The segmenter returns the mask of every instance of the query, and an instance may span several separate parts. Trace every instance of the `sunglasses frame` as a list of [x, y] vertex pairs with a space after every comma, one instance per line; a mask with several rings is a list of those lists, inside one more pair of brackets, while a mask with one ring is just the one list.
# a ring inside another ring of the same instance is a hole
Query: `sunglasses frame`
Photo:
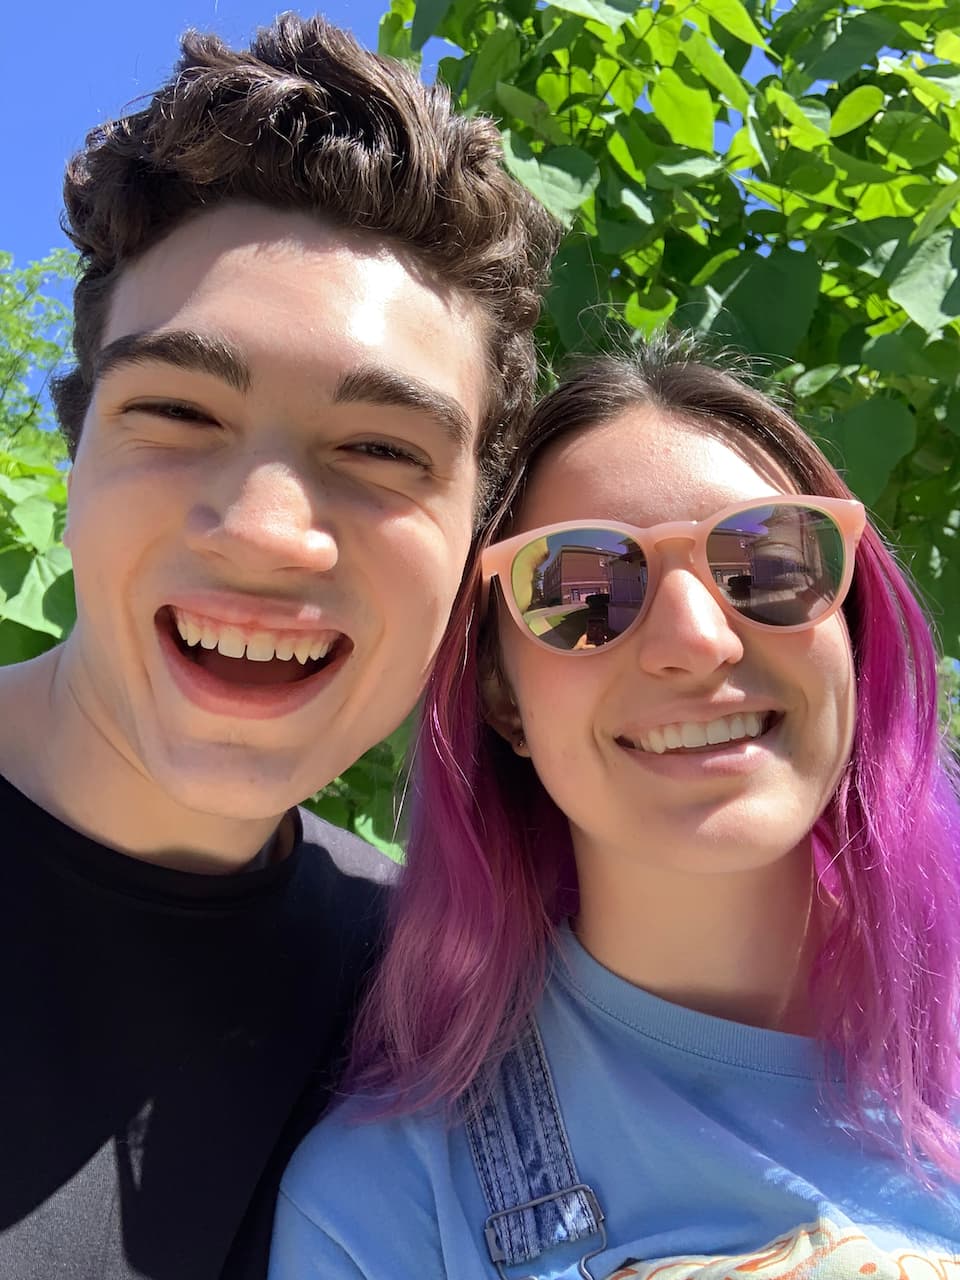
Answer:
[[[646, 527], [599, 519], [564, 521], [528, 530], [487, 546], [481, 553], [481, 617], [486, 616], [491, 581], [496, 578], [500, 587], [500, 593], [517, 627], [534, 643], [552, 653], [573, 657], [606, 652], [634, 633], [646, 615], [660, 582], [661, 556], [658, 549], [662, 542], [680, 540], [691, 543], [691, 560], [698, 577], [727, 615], [746, 627], [784, 634], [808, 630], [831, 618], [842, 606], [852, 583], [857, 546], [866, 524], [865, 508], [859, 500], [806, 495], [768, 495], [728, 506], [705, 520], [668, 522]], [[713, 576], [707, 556], [707, 539], [717, 526], [738, 513], [766, 507], [790, 505], [817, 510], [831, 518], [841, 534], [844, 551], [843, 573], [834, 600], [819, 617], [802, 623], [781, 626], [748, 618], [725, 598]], [[515, 556], [532, 542], [558, 532], [597, 529], [628, 536], [645, 555], [648, 576], [646, 593], [637, 615], [620, 635], [600, 646], [565, 650], [554, 646], [539, 638], [526, 624], [515, 599], [510, 579]]]

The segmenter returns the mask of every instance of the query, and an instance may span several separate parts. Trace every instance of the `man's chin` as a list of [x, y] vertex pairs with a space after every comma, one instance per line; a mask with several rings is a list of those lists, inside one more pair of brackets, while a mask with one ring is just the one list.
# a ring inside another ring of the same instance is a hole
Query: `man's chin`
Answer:
[[168, 757], [148, 769], [154, 783], [169, 799], [184, 809], [215, 819], [236, 822], [261, 822], [280, 815], [326, 784], [330, 779], [325, 777], [313, 787], [298, 785], [296, 762], [284, 753], [283, 758], [267, 753], [236, 746], [177, 750], [174, 760]]

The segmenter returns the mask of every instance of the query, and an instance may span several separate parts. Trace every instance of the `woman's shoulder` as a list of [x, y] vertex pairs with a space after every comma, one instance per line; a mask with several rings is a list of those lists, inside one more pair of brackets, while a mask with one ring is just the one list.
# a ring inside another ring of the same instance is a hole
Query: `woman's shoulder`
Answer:
[[294, 1154], [283, 1177], [282, 1190], [308, 1216], [321, 1220], [332, 1204], [330, 1189], [333, 1180], [347, 1196], [356, 1188], [369, 1192], [371, 1171], [379, 1168], [402, 1171], [405, 1186], [412, 1187], [419, 1176], [428, 1183], [431, 1168], [436, 1162], [436, 1154], [448, 1141], [449, 1127], [443, 1116], [433, 1111], [397, 1117], [376, 1115], [367, 1101], [348, 1099], [336, 1104], [304, 1138]]
[[448, 1147], [451, 1131], [443, 1117], [429, 1112], [401, 1118], [370, 1118], [361, 1102], [352, 1100], [337, 1105], [302, 1141], [283, 1176], [275, 1223], [270, 1273], [271, 1280], [303, 1280], [307, 1277], [342, 1280], [397, 1273], [398, 1260], [420, 1258], [425, 1263], [421, 1275], [442, 1274], [442, 1248], [436, 1219], [438, 1198], [450, 1194], [451, 1174]]

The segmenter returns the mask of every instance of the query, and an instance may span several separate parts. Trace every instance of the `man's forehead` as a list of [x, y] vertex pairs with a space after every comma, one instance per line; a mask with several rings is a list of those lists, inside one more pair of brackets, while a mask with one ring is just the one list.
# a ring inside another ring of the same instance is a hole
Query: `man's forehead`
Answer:
[[390, 246], [315, 223], [307, 217], [245, 206], [217, 211], [182, 225], [123, 273], [116, 283], [101, 349], [126, 339], [173, 330], [207, 336], [210, 342], [225, 341], [240, 353], [252, 378], [286, 369], [300, 383], [309, 378], [337, 386], [345, 370], [376, 364], [399, 371], [459, 401], [469, 422], [478, 423], [487, 391], [486, 318], [478, 304], [460, 291], [436, 286], [424, 272], [415, 272]]
[[[120, 272], [113, 290], [108, 325], [111, 339], [126, 331], [160, 327], [186, 307], [210, 301], [241, 299], [254, 314], [266, 298], [249, 296], [250, 281], [269, 293], [271, 307], [301, 312], [309, 323], [312, 309], [347, 300], [359, 334], [372, 341], [379, 337], [391, 310], [402, 310], [412, 319], [478, 329], [481, 307], [465, 292], [446, 284], [404, 247], [368, 233], [339, 228], [320, 217], [294, 210], [276, 210], [250, 203], [230, 202], [184, 221]], [[273, 278], [283, 278], [276, 289], [268, 289]], [[137, 324], [127, 318], [134, 311]]]

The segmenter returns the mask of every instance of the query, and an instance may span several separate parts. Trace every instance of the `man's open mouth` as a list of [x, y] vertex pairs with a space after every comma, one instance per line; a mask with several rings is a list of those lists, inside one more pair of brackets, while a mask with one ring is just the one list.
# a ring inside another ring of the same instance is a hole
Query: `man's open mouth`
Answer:
[[293, 631], [254, 629], [226, 623], [173, 606], [164, 606], [157, 613], [157, 625], [165, 630], [184, 657], [210, 674], [232, 685], [261, 688], [303, 682], [332, 664], [352, 650], [352, 641], [344, 634], [335, 630]]

